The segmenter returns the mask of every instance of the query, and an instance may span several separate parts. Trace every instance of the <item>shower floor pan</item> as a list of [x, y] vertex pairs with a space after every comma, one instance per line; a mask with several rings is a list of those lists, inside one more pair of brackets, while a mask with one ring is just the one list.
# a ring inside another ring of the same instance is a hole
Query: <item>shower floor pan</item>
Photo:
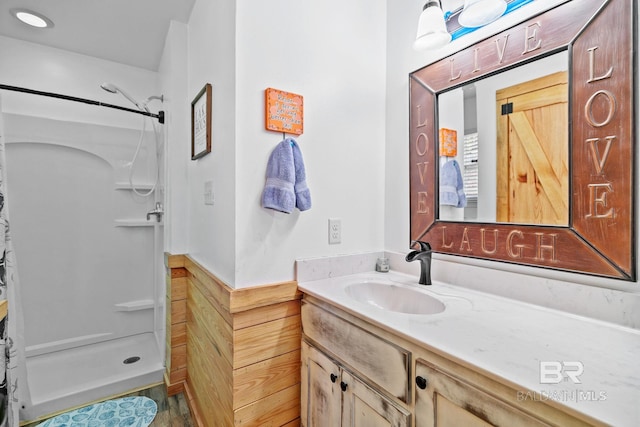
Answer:
[[[154, 335], [150, 333], [137, 335], [26, 358], [27, 373], [31, 396], [32, 405], [21, 410], [21, 421], [35, 420], [44, 416], [62, 411], [149, 385], [163, 381], [164, 367]], [[133, 363], [124, 363], [125, 359], [141, 358]]]

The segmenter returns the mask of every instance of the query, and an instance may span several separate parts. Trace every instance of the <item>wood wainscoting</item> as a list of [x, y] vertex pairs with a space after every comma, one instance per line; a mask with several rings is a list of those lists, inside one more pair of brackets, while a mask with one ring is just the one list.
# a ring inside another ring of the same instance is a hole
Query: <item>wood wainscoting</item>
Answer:
[[[168, 263], [172, 272], [174, 268], [184, 268], [186, 275], [186, 378], [183, 384], [192, 413], [199, 426], [211, 427], [236, 426], [299, 426], [300, 406], [300, 354], [301, 344], [300, 295], [295, 281], [240, 289], [231, 288], [186, 255], [168, 255]], [[173, 342], [167, 345], [173, 350]], [[174, 386], [169, 380], [167, 387]]]
[[168, 397], [184, 391], [184, 384], [187, 372], [186, 355], [186, 325], [187, 289], [187, 271], [184, 265], [184, 257], [180, 255], [171, 255], [165, 253], [166, 281], [167, 286], [166, 291], [166, 360], [165, 382]]

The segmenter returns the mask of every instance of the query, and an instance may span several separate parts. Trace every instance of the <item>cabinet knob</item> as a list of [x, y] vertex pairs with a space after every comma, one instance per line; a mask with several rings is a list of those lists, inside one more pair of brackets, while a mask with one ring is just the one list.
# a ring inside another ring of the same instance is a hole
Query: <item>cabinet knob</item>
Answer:
[[337, 376], [335, 374], [331, 373], [330, 378], [332, 383], [335, 383], [337, 379]]
[[340, 385], [343, 392], [345, 392], [346, 391], [348, 386], [347, 383], [343, 382], [341, 382]]
[[416, 385], [421, 389], [426, 389], [427, 385], [427, 379], [421, 376], [417, 376], [415, 382], [416, 380]]

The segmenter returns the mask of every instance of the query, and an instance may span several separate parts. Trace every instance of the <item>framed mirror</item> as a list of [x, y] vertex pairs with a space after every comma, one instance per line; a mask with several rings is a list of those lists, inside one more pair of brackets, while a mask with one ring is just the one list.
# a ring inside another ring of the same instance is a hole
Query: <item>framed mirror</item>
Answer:
[[572, 0], [410, 74], [410, 240], [428, 241], [435, 252], [548, 268], [634, 281], [636, 277], [635, 242], [635, 92], [635, 6], [633, 0]]

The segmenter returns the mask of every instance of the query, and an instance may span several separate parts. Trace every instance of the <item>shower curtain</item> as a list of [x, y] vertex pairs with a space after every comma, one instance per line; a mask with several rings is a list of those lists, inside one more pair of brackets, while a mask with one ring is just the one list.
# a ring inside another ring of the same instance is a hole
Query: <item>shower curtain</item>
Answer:
[[[3, 133], [2, 115], [0, 112], [0, 300], [8, 300], [9, 313], [0, 323], [0, 426], [18, 427], [19, 423], [18, 371], [26, 372], [24, 365], [24, 357], [18, 356], [24, 352], [19, 349], [23, 345], [22, 333], [18, 333], [18, 324], [20, 324], [18, 317], [19, 310], [15, 310], [17, 291], [17, 277], [14, 254], [10, 239], [6, 192], [6, 173], [5, 140]], [[23, 376], [21, 383], [26, 382]], [[20, 359], [23, 363], [17, 364]]]

